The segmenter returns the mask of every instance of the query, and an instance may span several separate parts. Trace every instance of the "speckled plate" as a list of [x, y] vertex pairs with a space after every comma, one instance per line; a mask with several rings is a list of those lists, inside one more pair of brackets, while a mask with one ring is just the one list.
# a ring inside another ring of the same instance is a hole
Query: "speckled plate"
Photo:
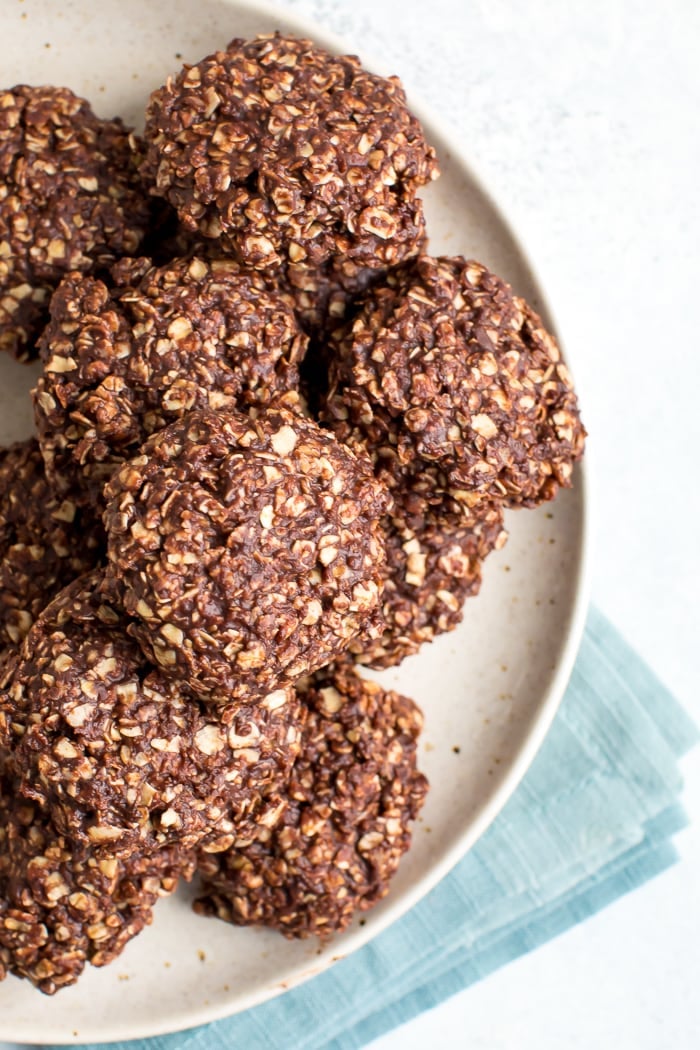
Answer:
[[[128, 1039], [182, 1029], [243, 1010], [317, 974], [370, 940], [418, 901], [452, 867], [492, 821], [525, 772], [549, 728], [568, 679], [582, 630], [585, 609], [586, 507], [584, 474], [578, 469], [573, 490], [536, 512], [511, 513], [507, 521], [511, 537], [504, 550], [488, 559], [481, 596], [468, 603], [463, 625], [396, 669], [376, 677], [416, 698], [427, 714], [420, 763], [432, 782], [431, 794], [389, 898], [365, 916], [364, 920], [320, 951], [315, 943], [291, 942], [270, 931], [235, 929], [217, 921], [198, 918], [190, 911], [188, 887], [157, 907], [154, 922], [110, 968], [86, 971], [79, 984], [47, 1000], [27, 983], [8, 978], [0, 987], [0, 1038], [32, 1043], [63, 1043]], [[280, 29], [312, 36], [333, 51], [350, 49], [290, 15], [261, 5], [200, 0], [3, 0], [0, 9], [3, 87], [19, 82], [65, 85], [88, 98], [101, 116], [119, 115], [139, 126], [147, 96], [183, 59], [195, 61], [232, 38]], [[412, 101], [440, 158], [442, 177], [424, 192], [433, 251], [473, 255], [497, 271], [551, 320], [528, 260], [508, 225], [448, 135]], [[0, 443], [26, 436], [32, 427], [28, 395], [33, 369], [0, 359]]]

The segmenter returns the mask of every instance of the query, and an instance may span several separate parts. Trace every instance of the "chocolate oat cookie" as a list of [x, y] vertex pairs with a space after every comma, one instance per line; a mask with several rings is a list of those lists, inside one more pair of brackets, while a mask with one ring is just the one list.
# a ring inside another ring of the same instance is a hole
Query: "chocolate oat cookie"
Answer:
[[72, 270], [91, 271], [137, 251], [149, 221], [150, 205], [138, 173], [140, 146], [120, 120], [98, 120], [87, 102], [65, 88], [19, 86], [0, 92], [0, 347], [21, 358], [34, 356], [33, 341], [42, 329], [51, 292], [65, 273]]
[[324, 938], [347, 927], [356, 911], [368, 909], [386, 894], [391, 880], [412, 839], [409, 826], [421, 809], [428, 787], [425, 777], [416, 770], [416, 741], [422, 727], [422, 714], [412, 701], [359, 677], [347, 661], [322, 670], [297, 688], [309, 708], [301, 755], [295, 764], [288, 790], [288, 803], [280, 822], [266, 837], [246, 848], [200, 858], [200, 872], [205, 880], [204, 894], [195, 905], [196, 910], [240, 925], [259, 924], [275, 927], [289, 937], [317, 936]]
[[392, 271], [384, 285], [370, 290], [351, 323], [333, 336], [334, 351], [325, 417], [341, 440], [370, 450], [379, 476], [393, 486], [415, 486], [421, 477], [426, 501], [439, 503], [447, 495], [470, 506], [479, 498], [500, 499], [513, 506], [531, 506], [553, 497], [559, 486], [569, 486], [573, 464], [582, 454], [585, 435], [570, 377], [555, 342], [531, 308], [483, 265], [460, 257], [435, 259], [423, 256]]
[[58, 591], [77, 576], [97, 565], [103, 556], [105, 540], [101, 523], [90, 511], [78, 509], [72, 500], [56, 497], [46, 480], [43, 460], [36, 440], [32, 438], [0, 450], [0, 649], [18, 646], [38, 615]]
[[462, 620], [465, 599], [479, 593], [483, 561], [492, 550], [501, 548], [506, 540], [501, 506], [495, 502], [481, 501], [467, 513], [450, 519], [431, 515], [420, 520], [396, 513], [384, 520], [387, 554], [387, 565], [382, 604], [384, 631], [379, 639], [362, 638], [352, 643], [349, 649], [359, 663], [378, 669], [396, 665], [438, 635], [455, 629]]
[[182, 679], [202, 698], [222, 703], [234, 698], [252, 701], [337, 657], [362, 630], [369, 629], [380, 602], [385, 553], [378, 519], [389, 509], [390, 498], [383, 486], [374, 479], [369, 461], [355, 456], [314, 423], [281, 407], [272, 407], [249, 419], [238, 413], [193, 412], [158, 433], [114, 477], [106, 489], [109, 577], [133, 622], [128, 630], [167, 673]]
[[298, 367], [308, 343], [295, 317], [290, 297], [271, 289], [259, 274], [244, 271], [233, 260], [215, 261], [195, 257], [154, 268], [146, 259], [124, 260], [112, 268], [112, 284], [73, 272], [63, 280], [51, 302], [51, 320], [40, 341], [44, 370], [34, 394], [36, 420], [49, 477], [57, 489], [100, 504], [104, 483], [121, 463], [133, 456], [147, 437], [193, 408], [246, 409], [267, 405], [275, 395], [298, 389]]
[[48, 816], [40, 807], [16, 796], [13, 783], [0, 774], [0, 981], [9, 973], [26, 978], [47, 994], [53, 994], [61, 988], [76, 982], [87, 963], [102, 967], [117, 958], [129, 940], [151, 922], [153, 906], [158, 899], [175, 891], [179, 877], [192, 878], [194, 856], [171, 848], [144, 856], [137, 853], [124, 860], [102, 854], [99, 858], [90, 853], [77, 858], [72, 845], [54, 829]]
[[100, 569], [66, 587], [38, 619], [26, 640], [10, 683], [0, 697], [0, 738], [9, 736], [9, 767], [20, 794], [48, 809], [56, 829], [79, 850], [105, 850], [111, 856], [128, 856], [172, 845], [187, 849], [203, 844], [210, 849], [224, 848], [240, 837], [247, 840], [257, 825], [265, 797], [282, 790], [299, 749], [303, 709], [292, 689], [273, 692], [254, 705], [241, 703], [206, 712], [182, 682], [173, 681], [149, 666], [136, 642], [126, 634], [123, 617], [103, 598]]
[[311, 41], [273, 34], [247, 42], [236, 38], [227, 47], [184, 69], [151, 96], [146, 123], [147, 156], [144, 170], [156, 193], [168, 199], [178, 212], [182, 223], [224, 243], [246, 265], [261, 270], [285, 265], [319, 267], [332, 257], [342, 260], [337, 276], [353, 281], [359, 268], [381, 269], [417, 252], [424, 238], [423, 212], [415, 191], [438, 175], [435, 153], [426, 143], [420, 125], [407, 109], [404, 91], [397, 78], [386, 79], [364, 71], [356, 57], [331, 55]]

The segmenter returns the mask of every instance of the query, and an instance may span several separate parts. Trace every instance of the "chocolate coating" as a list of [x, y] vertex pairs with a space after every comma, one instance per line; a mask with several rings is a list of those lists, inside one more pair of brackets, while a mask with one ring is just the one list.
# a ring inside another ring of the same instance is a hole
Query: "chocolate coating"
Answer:
[[322, 670], [297, 688], [309, 708], [301, 752], [290, 778], [287, 806], [279, 824], [270, 830], [268, 837], [245, 848], [200, 858], [199, 869], [205, 881], [204, 893], [195, 906], [198, 911], [240, 925], [260, 924], [276, 928], [289, 937], [328, 936], [347, 927], [356, 912], [366, 910], [386, 895], [401, 858], [411, 843], [410, 825], [422, 807], [428, 787], [425, 777], [416, 770], [416, 741], [422, 727], [422, 715], [414, 702], [359, 677], [350, 663], [345, 662]]
[[32, 438], [0, 450], [0, 651], [5, 647], [17, 648], [37, 616], [58, 591], [77, 576], [97, 565], [104, 555], [105, 538], [101, 524], [89, 511], [79, 509], [72, 500], [56, 497], [46, 480], [43, 461], [36, 439]]
[[582, 455], [585, 434], [571, 380], [556, 343], [532, 309], [504, 282], [480, 264], [460, 257], [436, 259], [424, 256], [391, 272], [385, 285], [371, 288], [351, 323], [331, 336], [335, 352], [324, 416], [341, 440], [370, 451], [379, 476], [394, 488], [421, 484], [428, 503], [440, 503], [446, 496], [471, 507], [477, 499], [503, 500], [511, 506], [532, 506], [554, 496], [559, 486], [569, 486], [574, 462]]
[[74, 272], [65, 278], [52, 299], [51, 320], [40, 342], [45, 369], [34, 393], [35, 415], [48, 473], [56, 488], [99, 505], [106, 480], [152, 434], [194, 408], [247, 410], [268, 404], [274, 396], [298, 388], [298, 366], [308, 344], [295, 317], [290, 298], [270, 289], [259, 274], [242, 271], [238, 263], [193, 257], [154, 267], [145, 259], [123, 260], [112, 269], [112, 285]]
[[384, 629], [380, 638], [361, 638], [351, 644], [350, 650], [359, 663], [375, 668], [384, 668], [400, 664], [405, 657], [413, 654], [440, 634], [454, 630], [462, 620], [465, 600], [480, 592], [483, 562], [490, 552], [503, 546], [507, 537], [503, 524], [503, 513], [500, 504], [481, 501], [468, 513], [450, 517], [430, 514], [419, 521], [397, 512], [384, 519], [387, 559], [382, 606]]
[[166, 197], [177, 210], [183, 224], [225, 242], [245, 265], [265, 270], [287, 264], [317, 267], [333, 257], [343, 259], [342, 271], [352, 280], [358, 267], [383, 268], [416, 253], [424, 235], [422, 208], [415, 191], [438, 174], [434, 151], [426, 144], [420, 125], [407, 109], [404, 91], [397, 78], [386, 79], [364, 71], [356, 57], [331, 55], [313, 42], [274, 34], [247, 41], [237, 39], [192, 67], [188, 66], [152, 95], [146, 118], [146, 175], [153, 183], [153, 192]]
[[315, 424], [280, 407], [272, 407], [249, 419], [237, 413], [193, 412], [148, 440], [140, 455], [116, 474], [105, 492], [109, 500], [105, 517], [108, 533], [109, 579], [134, 622], [128, 630], [168, 674], [183, 678], [200, 697], [222, 703], [234, 698], [252, 701], [318, 667], [339, 654], [370, 623], [378, 607], [385, 554], [377, 522], [390, 503], [385, 489], [374, 479], [369, 463], [356, 457]]
[[179, 877], [192, 878], [194, 856], [170, 848], [148, 855], [134, 854], [125, 860], [89, 854], [77, 857], [71, 844], [55, 830], [42, 808], [16, 796], [12, 782], [0, 774], [0, 981], [9, 973], [28, 979], [43, 992], [50, 995], [76, 981], [88, 963], [101, 967], [114, 960], [133, 937], [152, 921], [152, 909], [158, 899], [175, 891]]
[[124, 255], [135, 255], [149, 221], [149, 202], [138, 173], [140, 144], [120, 120], [98, 120], [87, 102], [66, 88], [18, 86], [0, 93], [0, 347], [21, 358], [35, 357], [33, 342], [45, 323], [50, 293], [68, 270], [93, 271]]
[[21, 794], [47, 809], [57, 830], [73, 843], [76, 851], [105, 849], [109, 855], [124, 857], [169, 846], [223, 848], [255, 828], [263, 799], [284, 786], [299, 748], [301, 707], [291, 690], [279, 690], [254, 705], [238, 704], [206, 712], [183, 683], [173, 681], [149, 666], [136, 642], [126, 634], [124, 618], [104, 599], [99, 570], [65, 588], [38, 619], [27, 638], [11, 680], [0, 700], [0, 738], [9, 736], [9, 765]]

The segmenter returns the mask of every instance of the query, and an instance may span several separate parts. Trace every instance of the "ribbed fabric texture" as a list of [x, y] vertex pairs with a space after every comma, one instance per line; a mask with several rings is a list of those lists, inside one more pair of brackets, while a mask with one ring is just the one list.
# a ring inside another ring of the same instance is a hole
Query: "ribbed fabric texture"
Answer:
[[497, 820], [462, 861], [418, 906], [367, 946], [312, 981], [268, 1003], [226, 1020], [174, 1035], [111, 1046], [132, 1050], [301, 1050], [351, 1050], [429, 1008], [579, 922], [667, 868], [677, 857], [671, 838], [686, 822], [678, 798], [682, 785], [677, 761], [698, 739], [697, 731], [676, 701], [601, 614], [592, 609], [570, 684], [554, 725], [530, 771]]

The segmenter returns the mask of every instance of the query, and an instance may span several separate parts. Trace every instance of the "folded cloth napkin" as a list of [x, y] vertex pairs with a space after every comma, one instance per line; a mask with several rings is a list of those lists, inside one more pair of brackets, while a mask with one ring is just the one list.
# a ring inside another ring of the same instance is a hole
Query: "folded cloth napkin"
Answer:
[[143, 1050], [228, 1050], [236, 1048], [313, 1050], [322, 1047], [350, 1050], [361, 1046], [582, 920], [671, 865], [677, 855], [669, 838], [686, 823], [677, 797], [682, 786], [677, 761], [699, 736], [680, 706], [599, 612], [591, 611], [577, 662], [559, 714], [533, 766], [497, 820], [455, 869], [414, 909], [368, 945], [317, 978], [264, 1005], [211, 1025], [169, 1036], [112, 1046]]

